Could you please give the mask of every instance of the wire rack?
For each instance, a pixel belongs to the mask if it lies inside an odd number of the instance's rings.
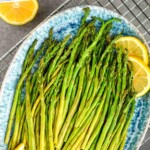
[[[112,10],[127,18],[130,22],[134,24],[144,36],[150,46],[150,0],[65,0],[62,4],[47,17],[44,21],[51,17],[53,15],[62,10],[73,7],[81,5],[92,5],[104,7],[108,9]],[[26,38],[30,35],[32,31],[22,39],[15,45],[6,53],[0,58],[0,86],[1,86],[3,79],[8,68],[18,48]],[[150,137],[148,136],[147,135],[143,143],[144,144],[148,141]]]

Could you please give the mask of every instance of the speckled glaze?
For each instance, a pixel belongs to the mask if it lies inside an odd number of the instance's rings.
[[[0,150],[6,150],[8,146],[4,144],[4,139],[8,120],[14,93],[16,85],[21,73],[21,67],[26,55],[28,49],[31,44],[34,40],[34,39],[38,39],[38,44],[37,42],[36,49],[38,49],[41,44],[48,35],[50,28],[53,27],[54,29],[54,38],[61,40],[67,35],[70,34],[75,35],[78,28],[80,24],[81,18],[83,15],[82,7],[86,7],[88,6],[83,6],[77,7],[69,9],[59,13],[52,17],[41,25],[37,27],[21,46],[15,56],[8,70],[6,75],[1,89],[0,98]],[[137,150],[139,147],[148,127],[149,118],[150,114],[150,92],[144,96],[136,100],[136,107],[133,118],[128,131],[128,134],[124,150]],[[144,39],[137,29],[132,25],[125,19],[119,15],[109,10],[99,7],[93,6],[89,6],[91,10],[90,16],[88,18],[90,21],[91,16],[95,16],[103,18],[104,20],[108,20],[115,17],[120,18],[123,22],[113,24],[113,28],[111,34],[116,35],[123,30],[125,36],[126,35],[135,36],[139,38],[146,43]]]

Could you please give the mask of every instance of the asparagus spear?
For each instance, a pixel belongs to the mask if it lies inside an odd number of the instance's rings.
[[[55,113],[54,115],[55,111],[55,106],[58,99],[57,100],[57,95],[60,89],[61,83],[60,81],[58,84],[59,85],[55,84],[58,86],[53,88],[56,90],[52,90],[53,92],[54,93],[49,93],[48,100],[49,102],[50,100],[50,104],[48,112],[49,110],[49,117],[48,128],[49,134],[48,132],[49,137],[48,138],[49,142],[49,146],[51,147],[48,147],[52,150],[54,149],[54,139],[53,132],[54,134],[53,129],[54,129],[53,127],[54,123],[54,119]],[[60,78],[58,77],[57,77],[58,79]],[[61,71],[60,74],[61,76]]]
[[[127,64],[128,66],[128,53],[126,52],[127,53],[123,55],[123,63],[124,61],[123,67],[123,69],[122,73],[123,71],[122,84],[122,94],[121,92],[122,96],[126,88],[127,84],[127,78],[128,68]],[[132,85],[132,72],[130,76],[131,76],[131,82],[130,80],[131,83],[129,83],[129,86],[133,86]],[[121,47],[119,50],[123,51],[123,50]],[[131,89],[130,88],[130,90],[131,90]]]
[[[75,77],[73,76],[74,78],[72,78],[72,84],[68,87],[67,95],[66,95],[66,101],[65,101],[64,112],[65,114],[64,114],[64,117],[66,116],[68,110],[68,103],[69,103],[70,97],[71,96],[71,92],[73,87],[74,81],[75,80]],[[94,99],[95,94],[96,95],[97,92],[97,86],[98,86],[98,79],[96,78],[94,82],[94,90],[92,95],[92,98],[91,99]],[[93,65],[95,65],[95,59],[94,59],[94,62]],[[65,118],[62,118],[65,119]],[[95,57],[94,57],[95,58]]]
[[[20,117],[21,106],[21,102],[20,101],[22,100],[18,100],[17,108],[16,112],[15,121],[15,125],[13,135],[11,138],[12,138],[11,146],[9,146],[10,149],[14,149],[16,146],[17,144],[18,146],[18,142],[17,139],[19,126],[20,122],[20,119],[21,115]],[[23,91],[20,91],[20,93],[19,97],[21,97],[21,92]]]
[[[121,117],[121,118],[117,124],[119,124],[120,121],[121,123],[121,124],[118,130],[115,135],[111,141],[110,146],[108,143],[109,147],[108,145],[109,148],[107,149],[111,150],[115,149],[115,148],[119,143],[119,141],[120,135],[125,124],[127,116],[127,114],[130,104],[127,109],[127,112],[124,112]]]
[[[45,51],[44,55],[46,57],[45,60],[45,64],[44,66],[47,67],[45,65],[48,64],[48,62],[54,55],[57,49],[56,49],[53,47],[57,46],[57,44],[58,44],[56,40],[53,40],[53,28],[51,28],[49,33],[49,37],[44,41],[47,43],[46,53]]]
[[[19,141],[20,137],[22,130],[23,125],[26,115],[25,117],[25,112],[22,116],[22,118],[20,124],[19,133],[18,139]],[[32,116],[33,116],[37,107],[37,106],[41,106],[37,104],[39,104],[40,100],[40,96],[41,97],[40,95],[35,102],[32,109]],[[56,77],[53,76],[53,78],[49,84],[45,87],[44,93],[46,93],[53,84],[56,78]],[[38,113],[40,109],[40,107],[37,108],[39,108],[37,112]],[[60,69],[59,67],[58,70]],[[55,72],[54,74],[56,74]],[[57,70],[56,71],[57,73]],[[36,114],[35,115],[36,117]]]
[[[123,150],[126,142],[126,136],[124,136],[124,137],[119,145],[120,147],[116,150]]]
[[[95,138],[90,148],[90,150],[95,150],[96,145],[98,140],[98,136],[96,139]]]
[[[81,145],[85,136],[86,136],[86,133],[88,129],[88,127],[86,128],[85,129],[79,137],[74,144],[73,143],[72,150],[74,150],[81,149]]]
[[[37,40],[34,40],[31,46],[30,46],[25,59],[23,63],[22,72],[22,73],[25,72],[25,71],[28,67],[32,61],[34,53],[35,45],[37,44]]]
[[[109,147],[109,149],[113,149],[112,148],[117,150],[121,145],[122,144],[124,143],[124,140],[126,140],[126,135],[125,138],[122,138],[123,128],[125,128],[126,124],[127,121],[128,123],[128,115],[129,117],[131,112],[131,116],[133,116],[135,103],[134,99],[131,98],[131,101],[133,101],[126,106],[125,107],[123,110],[121,118],[119,121],[119,123],[117,125],[117,132],[116,132],[114,137],[112,137],[111,143]],[[124,116],[125,118],[125,119],[123,118]],[[123,139],[121,140],[118,139]],[[120,123],[120,127],[119,125]]]
[[[68,88],[71,81],[73,73],[75,66],[75,64],[73,64],[71,68],[69,77],[68,78]]]
[[[50,87],[49,85],[48,89],[46,89],[49,84],[47,85],[44,91],[44,94],[46,98],[47,96],[48,94],[49,96],[50,97],[46,99],[46,106],[49,102],[50,98],[55,90],[55,89],[57,86],[60,87],[60,80],[62,82],[61,78],[63,77],[63,73],[64,69],[63,71],[64,66],[61,65],[61,68],[60,73],[59,71],[57,76],[52,78],[51,82],[50,83]],[[35,111],[35,114],[34,112],[33,110],[33,115],[36,116],[36,115],[39,111],[40,109],[40,105],[36,104],[38,105]],[[40,99],[39,100],[40,96],[39,96],[36,102],[38,103]],[[54,74],[55,74],[57,70],[54,72],[53,77],[54,76]],[[60,91],[60,88],[59,89]]]
[[[82,144],[82,147],[80,148],[84,149],[87,144],[87,142],[88,142],[91,135],[98,121],[98,119],[101,115],[102,114],[102,110],[106,97],[108,90],[107,92],[107,88],[104,92],[104,94],[101,101],[99,106],[96,112],[96,114],[93,119],[91,123],[85,138]],[[109,92],[111,92],[110,90]]]
[[[44,150],[45,138],[45,109],[46,105],[45,107],[44,94],[43,79],[43,73],[44,59],[41,59],[39,69],[38,75],[39,87],[40,96],[41,106],[41,110],[40,114],[41,112],[40,123],[40,150]]]
[[[97,77],[96,76],[95,84],[96,82],[95,90],[94,90],[92,95],[90,99],[87,103],[85,108],[83,110],[80,116],[79,116],[75,126],[77,127],[82,123],[80,122],[84,122],[80,120],[86,119],[86,116],[88,116],[87,114],[89,109],[93,110],[92,109],[94,106],[95,108],[95,106],[97,102],[101,96],[103,92],[104,89],[105,83],[104,85],[104,86],[103,86],[100,88],[101,83],[103,82],[104,75],[108,66],[109,64],[110,54],[109,54],[105,63],[103,70],[106,70],[104,71],[102,71],[101,76],[101,80],[99,85],[97,85],[98,83],[98,77]],[[100,89],[100,90],[98,95],[95,101],[94,102],[93,106],[91,107],[91,105],[94,99],[95,95],[99,89],[99,87]],[[98,65],[97,68],[97,73],[96,73],[97,75],[98,76],[99,67]],[[90,110],[89,113],[90,115]]]
[[[83,86],[83,81],[85,74],[85,68],[83,67],[80,72],[80,73],[79,77],[80,75],[78,90],[73,104],[69,112],[65,122],[60,133],[59,139],[59,143],[57,144],[57,148],[60,149],[61,149],[65,135],[66,133],[72,118],[73,117],[79,103],[80,98]]]
[[[40,142],[40,114],[39,112],[36,118],[36,123],[35,130],[36,144],[36,150],[39,150],[40,146],[39,144]]]
[[[103,112],[101,116],[99,116],[99,120],[97,125],[94,131],[88,141],[85,147],[85,150],[88,150],[92,144],[95,140],[96,139],[97,139],[102,127],[107,113],[108,109],[109,102],[111,93],[111,84],[112,86],[111,79],[113,78],[110,78],[108,89],[106,89],[107,94],[106,99],[106,100],[104,98],[102,99],[106,101],[106,103],[103,109]],[[97,117],[96,115],[95,120]]]
[[[94,82],[91,81],[91,84],[88,93],[87,93],[87,96],[85,100],[85,102],[86,102],[86,100],[89,100],[90,99],[93,92],[93,89],[94,89]],[[80,110],[81,112],[82,110]],[[85,103],[86,104],[86,103]],[[81,113],[80,114],[81,114]]]
[[[55,43],[51,43],[53,44],[49,47],[48,48],[45,55],[46,55],[44,58],[44,67],[42,68],[46,68],[50,60],[56,52],[57,51],[59,47],[55,48],[52,50],[52,49],[55,45],[57,43],[53,42]],[[34,84],[34,87],[32,91],[32,95],[31,93],[32,97],[32,106],[33,104],[33,103],[37,97],[38,95],[38,89],[37,91],[38,87],[38,83],[34,81],[38,80],[37,79],[38,71],[39,70],[35,71],[32,78],[31,85],[30,87],[32,88]],[[45,44],[43,44],[42,50],[43,48],[43,51],[46,46],[46,41]],[[23,103],[23,107],[22,110],[23,108],[22,113],[24,109],[25,104],[24,106],[25,103]],[[59,70],[61,66],[60,64],[59,67],[55,70]],[[53,37],[50,35],[49,40],[52,41],[50,39]],[[51,32],[53,31],[50,31],[50,34],[53,34]],[[37,58],[38,60],[38,57]]]
[[[55,43],[53,44],[52,42],[52,45],[48,48],[44,57],[44,69],[48,67],[46,66],[48,66],[50,61],[56,53],[58,51],[59,45],[59,43],[56,47]],[[38,74],[38,70],[36,70],[33,75],[32,79],[31,83],[32,82],[31,88],[32,90],[32,104],[33,104],[37,97],[39,93],[38,89],[37,91],[38,87],[37,78]],[[55,47],[52,51],[52,49],[55,45]]]
[[[66,141],[64,148],[63,146],[63,150],[68,150],[72,149],[72,147],[76,141],[84,131],[87,127],[88,128],[92,120],[95,113],[95,110],[92,111],[94,112],[92,112],[90,117],[88,118],[87,119],[84,124],[83,124],[81,128],[75,129],[73,133],[72,131],[72,133],[67,142]]]
[[[69,47],[69,49],[72,49],[72,52],[70,57],[68,66],[67,66],[65,75],[62,87],[61,95],[60,100],[59,110],[57,120],[55,134],[55,142],[56,144],[58,140],[58,136],[59,132],[64,120],[61,119],[66,117],[63,117],[63,110],[65,103],[65,95],[67,87],[67,82],[71,67],[74,61],[77,49],[87,29],[88,28],[84,28],[84,29],[81,33],[78,38],[75,38],[75,39],[71,44]],[[76,72],[74,76],[75,76],[74,78],[74,80],[80,68],[78,67],[79,68],[77,72]],[[70,91],[72,91],[72,86],[71,89]],[[72,84],[73,86],[73,83]]]
[[[102,60],[103,60],[105,55],[107,54],[106,52],[108,52],[108,50],[109,50],[111,46],[115,41],[118,37],[117,37],[110,43],[111,44],[107,47],[105,54],[104,56],[103,54]],[[87,113],[82,113],[82,116],[86,116],[85,115],[83,115]],[[105,73],[104,71],[103,74]],[[90,101],[90,103],[91,103],[91,102]],[[82,120],[82,119],[81,118],[81,120]],[[79,123],[79,120],[78,121]]]
[[[101,88],[98,93],[98,94],[95,100],[92,104],[93,105],[89,105],[89,103],[85,104],[87,105],[83,111],[82,112],[80,116],[79,117],[79,118],[76,123],[75,127],[79,127],[83,124],[86,119],[90,114],[95,107],[99,104],[99,102],[101,95],[102,95],[107,83],[106,82],[105,80],[104,83],[103,83]]]
[[[25,119],[25,113],[23,116],[23,112],[25,109],[25,98],[23,101],[22,108],[19,107],[19,106],[20,105],[21,105],[21,103],[20,103],[21,99],[22,90],[23,84],[20,89],[20,95],[19,94],[18,98],[20,97],[20,100],[19,100],[18,100],[18,104],[17,110],[19,114],[21,110],[21,113],[20,118],[22,118],[20,122],[18,120],[16,124],[15,122],[15,126],[18,126],[19,127],[14,129],[17,131],[14,131],[15,136],[16,138],[12,141],[15,141],[12,143],[15,143],[16,140],[16,143],[19,143],[21,135],[21,134],[23,123]],[[34,55],[34,48],[35,47],[31,46],[28,51],[26,58],[24,62],[22,72],[26,70],[26,69],[32,62],[33,57],[34,59],[33,53]],[[36,39],[33,43],[34,46],[37,42],[37,41]],[[31,85],[30,83],[30,90],[32,86]],[[19,118],[19,115],[15,115],[18,116]],[[20,125],[20,130],[19,128]],[[19,108],[19,112],[18,110]],[[18,138],[16,137],[18,136]]]
[[[121,90],[121,80],[122,80],[121,76],[122,60],[122,51],[118,51],[118,55],[117,59],[118,65],[118,76],[117,80],[118,80],[117,84],[117,88],[116,95],[114,101],[114,102],[111,109],[110,114],[108,117],[103,129],[102,133],[97,144],[96,150],[98,150],[102,148],[102,143],[103,145],[104,140],[107,141],[105,139],[109,129],[111,126],[112,129],[111,129],[109,130],[113,131],[113,124],[112,126],[111,124],[114,118],[117,106],[118,103]],[[116,122],[113,122],[113,123],[115,127]]]
[[[103,31],[107,26],[109,24],[113,21],[118,21],[118,19],[113,19],[111,20],[110,20],[103,25],[100,30],[96,38],[95,39],[95,40],[84,52],[82,56],[79,60],[79,62],[78,62],[74,72],[74,78],[73,76],[74,80],[76,76],[81,67],[83,66],[85,61],[89,56],[91,53],[93,49],[97,44],[99,40],[100,40],[103,33]],[[59,130],[62,124],[62,121],[61,123],[60,119],[62,115],[64,104],[65,95],[66,85],[67,80],[69,71],[70,70],[70,66],[71,66],[74,59],[73,60],[76,50],[76,49],[74,49],[71,54],[71,56],[68,67],[66,71],[66,74],[68,75],[65,76],[62,88],[62,91],[60,103],[60,107],[57,121],[58,122],[58,126],[56,123],[57,130],[56,131],[55,138],[56,136],[55,141],[56,144],[57,142]],[[80,40],[80,38],[82,34],[81,34],[79,38],[79,42]],[[78,44],[77,44],[76,48],[77,48]],[[93,25],[92,22],[91,25]],[[73,85],[72,83],[71,86]]]
[[[11,138],[8,145],[8,150],[11,150],[12,138]]]
[[[32,62],[28,67],[29,68],[26,68],[25,72],[22,72],[22,74],[20,78],[16,87],[16,89],[13,102],[10,114],[8,123],[7,128],[6,134],[5,137],[5,141],[3,141],[7,144],[8,144],[10,136],[12,126],[14,118],[14,116],[16,112],[16,108],[18,100],[18,98],[21,86],[22,86],[24,80],[27,76],[28,74],[31,70],[34,64],[39,57],[43,52],[47,46],[47,42],[43,43],[43,44],[40,50],[36,51],[38,52],[36,53],[34,58]],[[31,47],[35,47],[35,45],[34,45],[35,43],[33,43]]]
[[[48,106],[46,104],[46,108],[45,113],[46,114],[45,121],[46,122],[45,125],[45,141],[46,145],[45,143],[45,149],[49,149],[49,136],[48,132],[49,134],[48,128],[48,124],[49,120],[48,116],[49,117],[47,108]]]
[[[95,64],[95,60],[97,59],[93,58],[92,64],[92,68],[91,71],[88,71],[88,76],[86,88],[83,96],[81,100],[81,101],[78,112],[78,117],[81,113],[81,112],[85,106],[86,100],[88,95],[88,91],[90,94],[89,89],[90,89],[94,90],[93,89],[91,85],[91,81],[92,82],[95,71],[96,65]]]
[[[44,69],[48,67],[46,66],[48,66],[50,61],[55,55],[59,48],[60,44],[61,43],[58,43],[55,41],[50,40],[51,41],[50,45],[47,49],[44,55]],[[33,75],[32,79],[31,83],[32,82],[31,87],[32,89],[33,85],[35,85],[38,73],[38,70],[36,70]],[[49,39],[48,42],[49,43]],[[33,93],[34,95],[34,92]]]
[[[75,83],[74,87],[73,88],[70,100],[69,105],[69,110],[71,108],[75,98],[78,86],[79,78],[80,77],[77,77]]]
[[[72,148],[70,145],[71,149],[72,150],[76,150],[80,143],[82,143],[82,142],[86,135],[89,125],[87,125],[87,126],[81,134],[77,139],[72,145]]]
[[[55,66],[58,60],[62,54],[66,45],[66,44],[68,41],[70,37],[70,35],[69,35],[67,36],[66,36],[64,40],[60,43],[60,48],[58,52],[57,53],[57,54],[49,68],[47,78],[48,83],[50,81],[50,77],[54,71]]]
[[[83,11],[84,15],[81,21],[81,26],[85,24],[84,23],[86,22],[86,20],[90,13],[90,8],[89,7],[85,7],[84,9],[83,7]],[[81,29],[82,28],[78,29],[81,30]],[[80,32],[80,31],[79,30],[79,32]]]
[[[103,148],[101,149],[104,149],[109,146],[110,142],[110,138],[113,131],[115,127],[116,126],[120,111],[122,107],[123,103],[125,99],[126,98],[122,96],[123,94],[121,93],[125,93],[126,96],[126,94],[124,90],[125,90],[127,79],[126,81],[127,69],[127,65],[124,64],[122,72],[123,72],[122,75],[122,79],[121,77],[122,81],[122,87],[120,87],[121,91],[120,92],[121,95],[120,100],[118,104],[118,108],[116,108],[116,112],[115,117],[113,120],[113,124],[111,126],[108,134],[106,139],[105,140],[104,145],[103,143]],[[122,55],[123,52],[121,48],[119,52],[118,52],[120,56]],[[119,62],[121,62],[121,57],[119,59],[119,55],[118,57],[118,65],[120,64]],[[119,67],[118,72],[120,70],[121,73],[121,64],[120,67],[118,66]],[[118,74],[118,79],[120,75],[121,74]],[[127,61],[123,62],[127,64]]]
[[[129,126],[131,122],[132,118],[134,114],[135,107],[136,103],[134,99],[134,98],[133,96],[133,101],[131,105],[131,111],[128,119],[127,120],[122,132],[121,135],[120,139],[121,143],[120,145],[119,143],[120,148],[119,146],[119,150],[123,150],[124,148],[124,147],[126,140],[126,134],[127,136]]]
[[[45,96],[48,94],[49,95],[47,99],[46,100],[46,105],[49,101],[50,103],[50,99],[53,95],[58,93],[61,89],[61,85],[64,74],[64,70],[65,66],[62,66],[61,70],[60,71],[56,77],[56,78],[51,88],[48,92],[47,94],[46,92]]]
[[[31,150],[36,150],[35,140],[34,127],[33,119],[31,111],[31,104],[30,99],[31,101],[30,96],[30,75],[27,79],[26,84],[26,117],[28,129],[29,146]]]
[[[25,122],[24,127],[22,138],[23,144],[26,145],[26,148],[30,147],[29,146],[28,139],[29,139],[27,134],[28,130],[26,129],[28,129],[27,124],[27,122]]]
[[[116,67],[117,61],[116,60],[113,62],[112,71],[113,72],[115,73],[112,75],[112,93],[109,104],[108,108],[108,112],[107,116],[111,115],[110,114],[111,108],[113,104],[114,99],[116,92],[115,94],[116,90],[116,73],[117,75],[116,71]]]
[[[105,30],[103,34],[103,37],[99,43],[98,42],[97,48],[98,54],[97,55],[99,56],[97,56],[99,60],[101,56],[104,51],[106,46],[108,43],[107,39],[106,38],[106,37],[111,35],[109,35],[110,33],[111,28],[112,30],[112,23],[110,23]]]
[[[36,109],[39,103],[40,103],[41,95],[36,99],[36,100],[32,108],[32,115],[34,115]],[[54,77],[49,84],[45,87],[44,92],[44,94],[48,91],[53,84],[56,78],[57,77]]]
[[[49,64],[51,59],[55,56],[56,56],[57,51],[59,50],[60,44],[61,43],[57,43],[54,41],[48,48],[46,51],[45,55],[43,56],[45,57],[44,60],[45,58],[44,63],[44,70]]]
[[[67,141],[74,127],[74,124],[77,117],[76,113],[75,115],[71,121],[71,122],[65,135],[64,142],[68,142]]]
[[[49,126],[48,124],[49,130],[49,143],[50,147],[49,148],[50,150],[54,150],[54,144],[53,131],[53,121],[54,111],[54,107],[56,99],[57,98],[53,96],[52,99],[49,110]]]

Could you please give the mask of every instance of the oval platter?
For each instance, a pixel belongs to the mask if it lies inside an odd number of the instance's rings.
[[[0,150],[6,150],[8,146],[4,144],[4,140],[7,124],[12,103],[16,84],[20,76],[21,72],[22,65],[29,47],[36,38],[38,41],[36,48],[37,49],[39,48],[44,39],[48,37],[49,31],[52,26],[54,30],[54,38],[58,40],[62,40],[66,35],[70,34],[75,35],[78,28],[79,28],[81,19],[83,15],[82,7],[89,7],[91,10],[88,20],[90,20],[92,16],[96,16],[101,18],[105,20],[109,20],[111,18],[120,18],[122,21],[118,23],[113,23],[113,28],[110,34],[115,35],[123,31],[123,35],[135,36],[139,38],[147,45],[143,37],[135,27],[130,23],[126,19],[114,12],[101,7],[93,6],[81,6],[72,8],[58,13],[49,19],[44,22],[33,31],[20,47],[15,56],[7,72],[2,85],[0,93]],[[137,150],[141,143],[148,128],[150,113],[150,91],[147,94],[140,98],[136,99],[136,108],[129,128],[125,146],[124,150]]]

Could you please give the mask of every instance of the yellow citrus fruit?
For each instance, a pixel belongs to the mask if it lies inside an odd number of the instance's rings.
[[[137,57],[133,56],[129,56],[128,59],[132,64],[133,70],[133,88],[135,91],[136,93],[137,91],[137,97],[139,97],[145,94],[150,88],[150,68],[146,65],[145,64],[142,60]]]
[[[24,150],[24,146],[25,147],[23,143],[19,144],[15,149],[16,150]]]
[[[17,25],[22,25],[32,20],[35,16],[38,10],[38,4],[37,0],[14,0],[16,1],[2,2],[0,4],[0,17],[5,21],[10,24]]]
[[[129,56],[135,56],[139,58],[144,61],[144,62],[147,66],[148,62],[148,52],[147,48],[138,38],[134,37],[127,36],[125,37],[120,37],[116,42],[116,46],[118,47],[122,47],[128,50]]]

